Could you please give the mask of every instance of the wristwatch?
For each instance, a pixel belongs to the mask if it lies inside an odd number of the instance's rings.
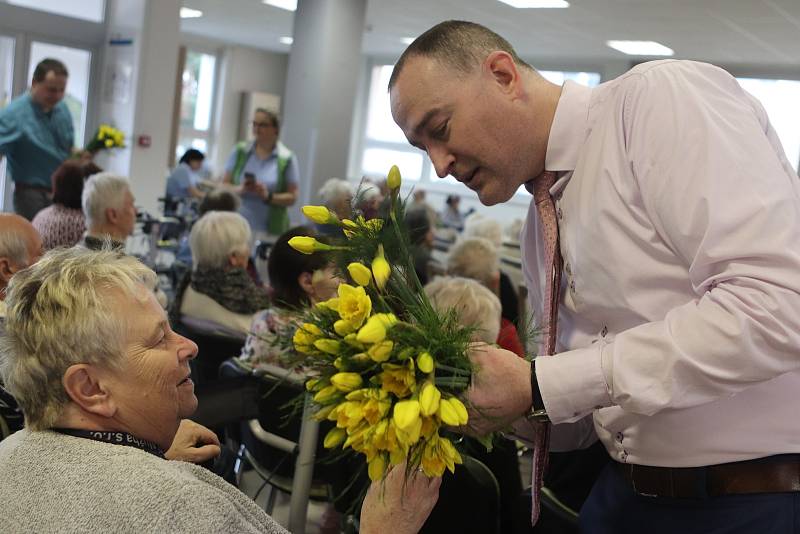
[[[525,417],[528,421],[532,421],[542,423],[546,422],[549,423],[550,421],[542,399],[535,368],[535,358],[531,362],[531,384],[532,404]]]

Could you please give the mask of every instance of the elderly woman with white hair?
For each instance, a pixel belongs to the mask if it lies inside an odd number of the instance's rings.
[[[452,246],[449,252],[447,260],[447,271],[449,275],[460,276],[476,280],[485,286],[495,295],[499,294],[500,282],[499,255],[496,247],[486,239],[475,237],[461,239]],[[501,308],[501,327],[495,342],[500,346],[515,353],[524,358],[524,348],[520,342],[518,333],[514,324],[502,315],[502,305]]]
[[[200,218],[193,226],[190,235],[190,245],[194,261],[192,270],[179,285],[171,315],[173,321],[191,322],[193,327],[214,332],[242,336],[249,332],[253,314],[270,306],[267,294],[263,289],[256,286],[246,270],[248,264],[251,245],[251,231],[247,220],[236,212],[211,211]]]
[[[352,218],[352,203],[354,192],[352,184],[349,181],[337,178],[329,178],[318,191],[323,205],[336,214],[339,219],[348,219]],[[340,227],[336,225],[330,225],[316,224],[316,229],[319,234],[324,235],[343,235]]]
[[[498,251],[498,255],[502,250],[503,242],[503,229],[499,222],[494,219],[474,213],[466,219],[462,234],[463,238],[476,237],[486,238]],[[500,299],[504,318],[515,325],[519,325],[519,300],[517,292],[509,276],[502,269],[500,270],[498,295]]]
[[[287,532],[244,494],[208,470],[188,462],[172,460],[169,453],[186,418],[198,407],[188,363],[197,355],[197,346],[171,329],[164,312],[148,289],[156,275],[136,260],[116,251],[90,251],[79,247],[53,250],[36,264],[14,275],[8,293],[9,317],[0,366],[0,375],[25,412],[26,427],[0,443],[0,514],[4,532],[146,532],[201,533],[224,532],[282,534]],[[396,480],[404,473],[396,469],[386,488],[395,488],[382,502],[376,494],[366,500],[362,517],[362,533],[376,533],[388,520],[408,526],[400,532],[409,533],[423,521],[438,496],[438,480],[412,476],[404,486]]]

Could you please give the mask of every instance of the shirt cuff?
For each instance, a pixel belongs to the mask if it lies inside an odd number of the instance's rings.
[[[560,353],[554,356],[541,356],[536,358],[536,374],[544,405],[550,420],[555,424],[576,421],[598,409],[612,405],[610,390],[604,372],[601,353],[604,344],[599,342],[587,348]]]

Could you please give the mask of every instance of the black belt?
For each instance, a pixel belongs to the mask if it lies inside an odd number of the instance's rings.
[[[800,492],[800,454],[786,454],[746,461],[691,468],[675,468],[646,466],[614,462],[616,471],[630,484],[636,493],[644,496],[698,499],[725,495],[794,492]]]

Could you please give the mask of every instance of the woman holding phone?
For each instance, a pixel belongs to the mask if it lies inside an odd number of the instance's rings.
[[[252,129],[255,138],[253,142],[239,142],[226,160],[224,182],[233,185],[241,198],[240,212],[249,223],[256,239],[263,241],[273,241],[289,227],[287,208],[296,202],[299,177],[297,159],[291,151],[279,141],[279,118],[275,113],[259,107],[254,114]]]

